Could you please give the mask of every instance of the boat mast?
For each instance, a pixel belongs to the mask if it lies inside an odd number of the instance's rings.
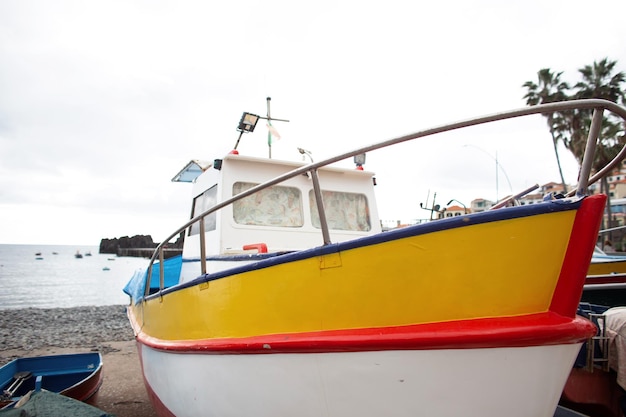
[[[268,143],[269,159],[273,158],[272,157],[271,153],[271,149],[272,133],[270,127],[272,126],[271,124],[270,105],[271,97],[267,97],[266,99],[267,107],[267,115],[266,113],[268,124]]]
[[[263,119],[267,120],[268,128],[268,141],[269,159],[273,158],[272,157],[271,151],[272,141],[272,130],[274,130],[273,126],[272,125],[272,120],[285,122],[289,122],[289,120],[273,118],[271,117],[270,106],[271,97],[267,97],[266,99],[267,105],[267,113],[265,118],[261,117]]]
[[[268,138],[269,158],[271,159],[272,130],[276,136],[279,137],[278,133],[274,129],[271,122],[273,120],[287,122],[290,120],[271,118],[270,105],[271,97],[267,97],[267,114],[265,118],[252,113],[244,112],[242,115],[237,129],[240,133],[233,150],[231,153],[238,154],[237,148],[243,133],[248,133],[253,132],[258,121],[258,119],[263,119],[267,120],[268,134]]]

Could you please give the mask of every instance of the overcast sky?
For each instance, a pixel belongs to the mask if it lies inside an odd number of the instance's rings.
[[[623,20],[626,15],[626,1],[532,0],[521,1],[455,0],[441,2],[320,0],[313,2],[284,1],[26,0],[0,0],[0,243],[67,244],[97,245],[104,238],[149,234],[158,242],[189,218],[191,185],[169,182],[190,159],[214,160],[229,152],[237,138],[236,126],[243,111],[266,115],[266,97],[272,96],[271,115],[291,122],[274,124],[283,138],[273,144],[274,158],[301,160],[297,147],[308,149],[316,160],[372,143],[457,120],[525,106],[523,84],[544,67],[563,72],[566,81],[579,81],[577,69],[606,57],[618,61],[618,70],[626,70],[626,47]],[[405,221],[429,216],[418,203],[430,204],[435,192],[440,205],[456,198],[468,206],[473,198],[495,199],[538,183],[560,180],[546,123],[540,117],[500,124],[494,130],[473,129],[461,135],[403,145],[399,150],[369,154],[365,168],[377,173],[380,217]],[[260,124],[254,134],[244,136],[238,150],[243,154],[267,156],[266,129]],[[578,172],[573,157],[563,154],[566,179],[573,183]]]

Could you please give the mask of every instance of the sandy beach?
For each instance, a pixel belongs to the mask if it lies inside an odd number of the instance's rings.
[[[19,357],[98,351],[102,354],[104,379],[95,406],[119,417],[151,417],[156,416],[148,398],[141,374],[134,338],[126,317],[124,306],[107,306],[103,307],[83,307],[73,308],[0,310],[0,366]]]

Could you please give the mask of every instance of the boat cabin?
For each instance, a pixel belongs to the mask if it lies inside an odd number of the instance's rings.
[[[282,253],[320,246],[324,243],[311,175],[307,172],[235,201],[222,209],[204,217],[205,253],[207,261],[207,273],[216,272],[233,266],[233,262],[240,266],[242,261],[252,262],[262,257],[275,256]],[[375,202],[373,173],[364,170],[333,167],[324,167],[317,171],[321,189],[323,203],[331,241],[335,243],[373,234],[380,233],[381,229]],[[193,180],[191,218],[198,216],[212,207],[249,189],[305,165],[303,162],[286,161],[229,154],[222,159],[217,159]],[[180,284],[200,276],[199,262],[189,262],[201,259],[200,223],[196,222],[186,229]]]

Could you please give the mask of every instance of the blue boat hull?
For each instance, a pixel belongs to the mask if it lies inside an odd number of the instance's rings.
[[[21,358],[12,361],[0,368],[0,392],[11,391],[8,397],[4,397],[0,403],[0,408],[9,406],[15,401],[30,391],[43,389],[85,402],[93,403],[103,380],[102,367],[102,358],[100,353],[83,353]],[[20,376],[25,377],[20,380]]]

